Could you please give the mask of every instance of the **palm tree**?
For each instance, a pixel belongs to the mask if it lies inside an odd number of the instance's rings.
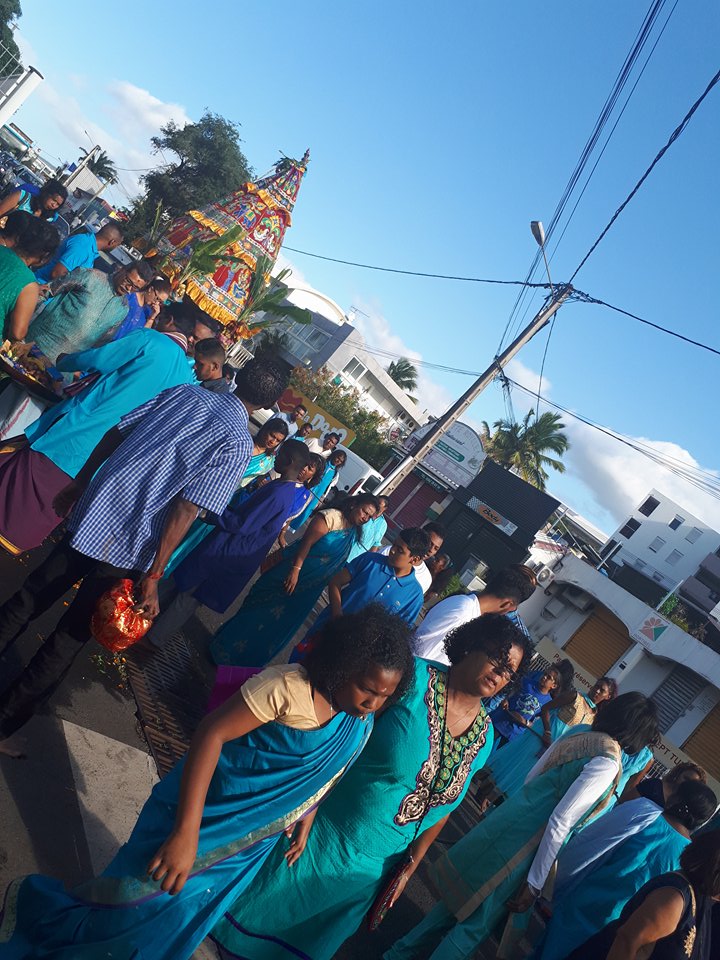
[[[401,356],[397,361],[392,361],[388,366],[386,371],[391,378],[400,388],[406,392],[410,392],[415,391],[417,387],[418,373],[417,369],[410,359]]]
[[[115,164],[104,150],[100,150],[100,152],[92,156],[87,165],[91,172],[100,180],[109,185],[114,184],[118,182],[118,176],[117,169]],[[83,150],[83,155],[87,156],[89,151]]]
[[[565,426],[558,413],[546,412],[537,418],[534,410],[530,410],[520,423],[510,420],[499,420],[494,423],[492,433],[486,421],[481,424],[481,437],[486,453],[505,469],[511,470],[541,490],[545,489],[549,475],[545,468],[549,467],[560,473],[565,472],[565,466],[557,457],[561,456],[570,448],[569,440],[563,431]]]

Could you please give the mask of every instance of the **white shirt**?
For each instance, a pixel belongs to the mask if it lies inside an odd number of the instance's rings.
[[[552,812],[527,877],[528,884],[537,894],[541,891],[563,844],[575,826],[589,810],[593,807],[612,784],[618,772],[618,761],[607,757],[596,757],[588,762]],[[556,741],[532,768],[525,779],[526,784],[540,773],[545,763],[560,742]]]
[[[329,458],[333,451],[332,449],[324,450],[321,441],[313,436],[305,440],[305,442],[311,452],[319,455],[325,459]]]
[[[298,429],[298,425],[292,413],[285,413],[281,412],[272,416],[272,419],[279,419],[284,421],[288,427],[287,439],[292,438]]]
[[[479,598],[474,594],[450,596],[433,606],[415,632],[412,643],[415,654],[419,657],[445,664],[449,663],[444,650],[444,641],[447,634],[452,630],[480,616],[482,611]]]

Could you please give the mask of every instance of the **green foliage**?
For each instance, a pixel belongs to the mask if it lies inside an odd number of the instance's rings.
[[[118,176],[115,164],[104,150],[94,155],[88,163],[88,167],[93,174],[105,183],[110,185],[118,182]],[[87,155],[89,151],[83,150],[83,154]]]
[[[270,356],[277,356],[283,350],[287,350],[289,346],[289,340],[286,334],[280,330],[266,329],[259,337],[253,348],[253,354],[257,357],[265,355]]]
[[[401,357],[396,361],[392,361],[388,366],[386,371],[393,381],[404,391],[409,393],[417,389],[418,371],[414,364],[407,357]]]
[[[566,471],[562,461],[548,454],[553,453],[561,457],[571,446],[564,431],[564,425],[559,414],[546,412],[537,418],[534,410],[530,410],[520,423],[508,420],[499,420],[494,423],[492,433],[488,423],[482,422],[481,437],[486,453],[505,469],[514,471],[526,481],[544,491],[549,475],[544,467],[549,467],[560,473]]]
[[[0,0],[0,41],[11,56],[21,63],[21,54],[14,37],[12,27],[22,14],[20,0]],[[0,61],[0,76],[7,76],[15,73],[20,69],[16,63],[10,61],[6,54]]]
[[[334,376],[325,366],[316,372],[298,366],[293,372],[291,378],[291,385],[315,402],[357,434],[351,449],[376,469],[380,469],[387,460],[392,449],[383,438],[388,424],[386,419],[376,412],[365,409],[360,402],[360,393],[356,390],[347,388],[343,383],[334,383]]]
[[[211,111],[206,111],[199,121],[181,126],[172,121],[161,129],[161,134],[151,139],[153,153],[163,158],[165,154],[173,154],[178,158],[177,162],[165,164],[149,172],[142,178],[146,191],[146,195],[133,205],[129,235],[144,235],[148,233],[158,203],[162,203],[165,219],[171,220],[232,193],[252,178],[252,171],[241,149],[238,125]]]
[[[467,592],[467,591],[460,578],[459,573],[455,573],[449,581],[445,589],[440,595],[440,599],[444,599],[449,596]]]

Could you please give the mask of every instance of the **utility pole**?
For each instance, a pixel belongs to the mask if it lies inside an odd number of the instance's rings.
[[[96,152],[100,150],[100,146],[96,144],[92,148],[81,160],[74,171],[70,173],[65,182],[65,187],[69,190],[70,186],[82,170],[86,168],[94,157]]]
[[[398,465],[373,492],[377,495],[381,494],[390,495],[421,461],[432,448],[449,430],[452,426],[514,356],[546,325],[562,304],[574,290],[569,284],[561,288],[551,302],[542,308],[512,343],[500,354],[494,360],[475,382],[449,409],[444,415],[435,422],[416,450]]]

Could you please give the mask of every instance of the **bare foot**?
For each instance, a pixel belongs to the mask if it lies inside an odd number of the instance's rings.
[[[5,739],[0,739],[0,755],[5,755],[15,759],[26,759],[26,754],[25,750],[26,744],[26,739],[21,737],[12,736]]]

